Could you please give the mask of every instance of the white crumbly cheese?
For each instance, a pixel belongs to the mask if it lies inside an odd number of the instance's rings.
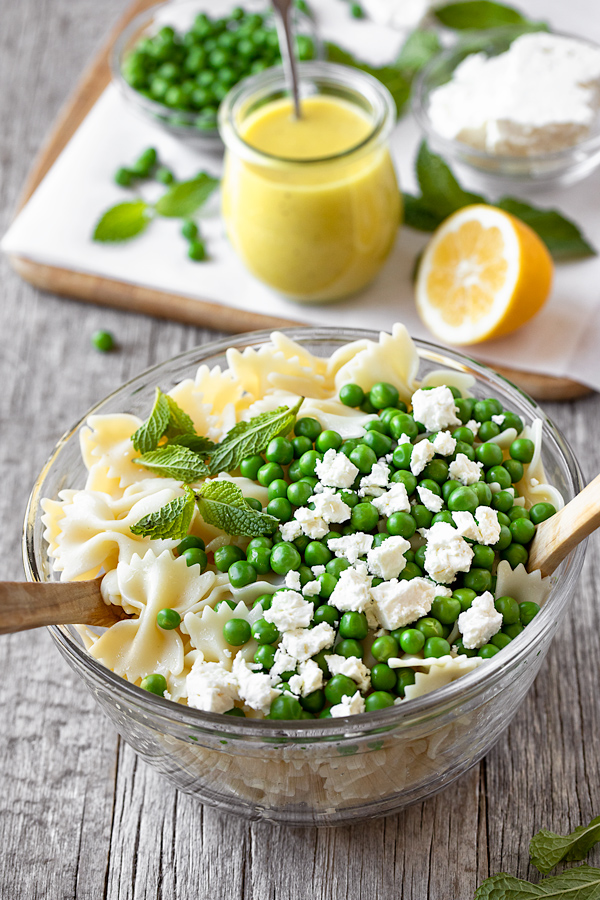
[[[406,487],[402,482],[393,482],[387,491],[379,497],[373,500],[372,504],[382,516],[388,517],[394,513],[402,511],[406,512],[410,511],[410,504],[407,492]]]
[[[374,464],[370,473],[361,479],[358,493],[361,496],[380,496],[383,488],[388,486],[390,469],[384,459],[380,459]]]
[[[281,646],[276,649],[273,665],[270,670],[269,674],[272,682],[281,680],[278,676],[284,673],[291,672],[295,672],[298,663],[297,659],[288,654]]]
[[[362,612],[369,605],[371,598],[370,594],[372,578],[367,573],[366,566],[360,565],[355,567],[351,567],[341,572],[339,579],[327,603],[342,611],[355,611]]]
[[[430,489],[423,486],[418,486],[417,491],[422,504],[431,512],[436,513],[440,512],[444,503],[442,496],[439,496]]]
[[[456,414],[455,399],[450,389],[444,385],[427,390],[418,389],[412,396],[412,414],[415,420],[423,424],[428,432],[437,432],[447,428],[462,425]]]
[[[498,520],[497,511],[487,506],[478,506],[475,512],[475,517],[479,526],[480,536],[480,543],[487,545],[492,545],[497,543],[499,539],[501,531],[501,526]]]
[[[301,587],[300,576],[298,572],[292,570],[287,573],[285,577],[285,585],[293,591],[301,591]]]
[[[311,597],[319,594],[321,589],[321,583],[317,580],[313,580],[306,583],[302,589],[303,596]]]
[[[456,140],[493,154],[524,157],[563,150],[586,138],[597,122],[600,99],[600,49],[576,38],[540,32],[518,37],[506,52],[490,57],[483,53],[470,54],[455,70],[451,79],[430,93],[428,111],[434,130],[443,137]]]
[[[465,511],[453,511],[452,517],[456,525],[456,529],[461,536],[468,539],[479,543],[481,540],[481,534],[478,526],[472,513]]]
[[[311,510],[306,507],[301,507],[295,511],[295,518],[300,525],[302,532],[313,540],[318,540],[325,536],[329,531],[329,527],[322,517],[317,514],[314,510]]]
[[[435,455],[435,450],[431,442],[426,439],[424,439],[414,445],[411,456],[410,467],[413,475],[418,476]]]
[[[291,542],[302,536],[302,527],[299,521],[295,519],[280,526],[280,532],[284,541]]]
[[[411,547],[410,542],[399,536],[389,536],[381,545],[370,550],[367,557],[367,565],[370,572],[375,576],[388,580],[395,578],[402,572],[406,565],[406,559],[404,555]]]
[[[325,565],[316,565],[311,567],[312,572],[315,577],[317,577],[325,573],[326,569]]]
[[[288,683],[293,693],[300,696],[305,697],[316,690],[322,688],[323,684],[323,672],[317,663],[313,659],[309,659],[299,664],[298,669],[298,674],[291,677]]]
[[[502,614],[495,610],[494,599],[491,593],[487,592],[474,599],[470,608],[458,616],[458,626],[465,648],[470,649],[479,648],[488,642],[501,628],[503,619]]]
[[[436,453],[443,456],[447,456],[454,453],[456,446],[456,439],[447,431],[441,431],[436,434],[435,439],[431,442]]]
[[[339,704],[334,705],[330,709],[331,717],[335,718],[359,714],[365,712],[365,702],[358,690],[352,697],[344,696]]]
[[[373,543],[373,535],[361,532],[357,532],[337,538],[333,538],[328,541],[328,547],[335,553],[336,557],[345,558],[352,564],[356,563],[359,557],[366,555],[371,548]]]
[[[188,705],[204,711],[223,713],[234,707],[234,701],[239,699],[237,679],[233,673],[226,670],[220,663],[212,662],[206,662],[202,659],[198,659],[194,663],[191,670],[186,678]]]
[[[264,611],[263,618],[274,625],[282,633],[293,629],[306,628],[311,622],[314,610],[314,604],[305,600],[299,592],[289,590],[274,594],[270,609]]]
[[[315,515],[319,516],[327,523],[341,523],[347,521],[351,515],[351,509],[336,492],[333,488],[321,486],[322,490],[316,493],[308,500],[314,504],[314,509]]]
[[[502,426],[505,420],[505,415],[503,414],[498,414],[496,415],[492,415],[491,420],[493,422],[499,426]]]
[[[322,650],[332,646],[335,639],[335,630],[327,623],[322,622],[310,629],[306,628],[301,628],[285,632],[282,636],[281,647],[284,652],[299,662],[303,662],[314,656]]]
[[[359,470],[344,454],[333,449],[328,449],[324,455],[323,460],[317,460],[315,468],[317,478],[325,485],[345,489],[350,488],[359,474]]]
[[[475,437],[477,436],[481,423],[471,418],[467,423],[466,427],[470,429]]]
[[[449,470],[450,478],[455,480],[466,486],[473,484],[479,481],[483,464],[478,461],[471,461],[464,453],[458,453],[455,460],[450,463]]]
[[[327,657],[327,664],[332,676],[339,674],[345,675],[353,679],[357,684],[360,691],[365,692],[369,690],[371,682],[370,671],[358,657],[351,657],[347,658],[338,654],[333,654]]]
[[[436,595],[436,586],[424,578],[417,577],[409,580],[399,581],[395,579],[386,581],[371,590],[375,611],[380,624],[385,628],[391,630],[404,626],[427,614]]]
[[[427,573],[437,582],[448,584],[452,582],[456,576],[457,572],[465,572],[469,570],[474,554],[470,546],[451,524],[445,522],[438,522],[425,532],[427,542],[425,554],[424,566]]]
[[[271,686],[270,674],[255,672],[239,653],[234,660],[232,673],[237,680],[238,686],[239,699],[252,709],[268,714],[272,701],[282,692]]]

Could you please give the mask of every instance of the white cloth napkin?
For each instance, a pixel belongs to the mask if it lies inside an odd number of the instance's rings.
[[[155,220],[141,237],[123,245],[100,245],[90,239],[96,221],[105,209],[133,195],[112,182],[115,169],[134,160],[145,146],[156,146],[162,161],[182,179],[203,169],[219,175],[220,161],[187,148],[146,120],[137,116],[112,85],[108,87],[2,240],[3,251],[47,264],[115,279],[238,308],[317,325],[367,327],[388,330],[395,321],[402,321],[415,337],[432,338],[416,313],[410,276],[416,256],[428,237],[405,227],[400,230],[394,251],[376,282],[349,300],[323,306],[303,306],[283,299],[254,279],[243,267],[226,240],[216,197],[208,204],[201,223],[211,260],[200,264],[188,260],[178,220]],[[466,350],[486,362],[540,373],[573,378],[600,391],[600,257],[557,265],[551,298],[540,315],[516,334]],[[348,17],[348,4],[342,0],[320,0],[319,29],[325,39],[334,40],[373,62],[394,57],[404,38],[403,34]],[[541,206],[558,208],[576,221],[594,246],[600,248],[600,171],[575,186],[529,198]],[[594,0],[580,0],[565,5],[559,0],[529,0],[521,5],[529,16],[549,19],[556,28],[600,39],[600,18],[596,14]],[[392,149],[402,186],[414,191],[413,159],[421,136],[412,116],[406,116],[398,125],[392,138]],[[155,185],[143,187],[147,199],[154,199],[162,189]],[[473,185],[460,174],[466,188]]]

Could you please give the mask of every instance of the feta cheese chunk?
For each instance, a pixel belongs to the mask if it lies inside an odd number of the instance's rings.
[[[492,415],[491,420],[493,422],[499,426],[502,426],[505,420],[505,415],[503,414],[498,414],[496,415]]]
[[[344,454],[333,449],[328,449],[324,455],[323,460],[317,460],[315,468],[317,478],[325,485],[345,489],[350,488],[359,474],[359,470]]]
[[[351,567],[342,571],[338,581],[327,603],[342,611],[355,611],[362,612],[370,604],[371,598],[370,592],[372,578],[367,573],[366,566]]]
[[[273,594],[271,608],[264,611],[263,618],[274,625],[282,633],[293,629],[306,628],[311,622],[314,610],[314,604],[305,600],[300,593],[291,590]]]
[[[278,676],[288,672],[295,672],[298,664],[297,659],[289,654],[280,646],[276,649],[273,665],[270,670],[269,674],[272,682],[278,682],[281,680]]]
[[[426,439],[423,439],[413,446],[410,464],[411,471],[413,475],[418,476],[435,455],[435,450],[431,442]]]
[[[346,558],[352,564],[356,563],[359,557],[366,555],[372,546],[373,540],[373,536],[369,534],[360,532],[355,533],[338,538],[333,538],[328,541],[328,545],[329,549],[334,551],[336,557]]]
[[[456,446],[456,439],[447,431],[441,431],[436,434],[435,439],[431,442],[436,453],[443,456],[447,456],[454,453]]]
[[[297,661],[302,662],[314,656],[322,650],[331,647],[334,643],[336,632],[328,623],[323,622],[310,629],[306,628],[301,628],[288,631],[282,635],[281,647],[283,651]]]
[[[365,692],[369,690],[371,682],[370,671],[358,657],[351,657],[347,658],[338,654],[333,654],[327,657],[327,664],[332,676],[339,674],[343,674],[353,679],[357,684],[360,691]]]
[[[459,426],[463,423],[456,416],[455,399],[450,389],[444,385],[427,390],[418,390],[413,394],[411,402],[413,407],[412,414],[416,421],[422,423],[428,432],[435,432],[443,430],[451,426]]]
[[[234,659],[232,673],[237,680],[238,685],[239,699],[252,709],[268,714],[273,700],[282,692],[272,687],[269,673],[255,672],[240,653]]]
[[[300,576],[298,572],[293,570],[288,572],[285,576],[285,585],[289,588],[294,591],[301,591],[301,587]]]
[[[422,504],[431,512],[436,513],[442,509],[444,502],[442,496],[439,496],[427,487],[418,486],[417,491]]]
[[[298,667],[298,674],[291,677],[288,683],[294,694],[304,697],[316,690],[322,688],[324,679],[322,670],[314,660],[309,659],[300,663]]]
[[[298,520],[295,519],[286,523],[285,523],[279,527],[280,532],[284,541],[288,542],[292,542],[302,535],[302,526]]]
[[[474,599],[470,608],[458,616],[458,626],[465,648],[470,649],[479,648],[488,642],[501,628],[503,619],[502,614],[495,610],[494,599],[491,593],[487,591]]]
[[[480,534],[480,543],[487,545],[492,545],[497,543],[499,539],[501,531],[501,526],[498,520],[497,511],[488,506],[478,506],[475,512],[475,517],[478,523]]]
[[[407,492],[406,487],[402,482],[392,482],[388,490],[379,497],[375,498],[371,504],[379,511],[380,515],[388,517],[396,512],[410,512],[410,504]]]
[[[460,482],[462,485],[466,486],[479,482],[483,465],[480,461],[471,461],[464,453],[458,453],[456,459],[450,463],[449,472],[450,478]]]
[[[378,460],[373,466],[371,472],[360,480],[359,496],[380,496],[383,488],[387,487],[389,480],[389,467],[384,460]]]
[[[341,702],[331,707],[330,712],[332,718],[336,718],[341,717],[359,714],[365,712],[365,702],[358,690],[352,697],[346,696],[342,697]]]
[[[314,494],[308,501],[313,503],[315,515],[319,516],[327,523],[341,523],[347,521],[351,515],[351,509],[336,492],[333,488],[325,487],[321,486],[322,490]]]
[[[223,713],[234,707],[234,701],[239,699],[237,678],[233,673],[226,670],[219,662],[207,662],[199,658],[194,663],[191,670],[186,678],[188,705],[204,711]]]
[[[370,549],[367,558],[368,570],[375,576],[388,580],[398,577],[405,567],[406,561],[404,554],[411,548],[410,542],[399,536],[389,536],[381,545]]]
[[[474,554],[470,546],[452,525],[446,522],[438,522],[425,532],[427,542],[424,562],[426,572],[437,582],[448,584],[452,582],[458,572],[465,572],[469,570]]]
[[[481,540],[481,535],[473,514],[467,511],[453,511],[452,517],[456,525],[456,529],[461,536],[468,539],[479,543]]]
[[[409,580],[400,581],[393,579],[382,583],[371,590],[375,611],[380,624],[386,629],[391,630],[407,625],[419,618],[428,614],[436,594],[436,586],[424,578],[417,577]]]
[[[320,592],[321,588],[321,583],[317,580],[313,580],[306,583],[302,589],[302,594],[309,597],[313,596],[317,596]]]
[[[313,540],[318,540],[325,536],[329,531],[329,527],[322,517],[312,510],[307,507],[299,507],[295,513],[295,518],[300,525],[302,532]]]

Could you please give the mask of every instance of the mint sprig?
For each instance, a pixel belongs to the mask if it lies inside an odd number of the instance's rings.
[[[212,474],[235,471],[244,458],[264,451],[271,440],[275,437],[288,434],[292,429],[296,420],[296,416],[304,399],[302,397],[292,409],[282,406],[271,412],[266,412],[254,417],[248,421],[237,423],[227,434],[223,440],[214,450],[210,459],[210,468]]]
[[[539,897],[548,900],[596,900],[600,895],[600,869],[585,865],[570,869],[559,875],[543,879],[537,884],[522,880],[504,873],[497,874],[487,879],[475,892],[474,900],[534,900]]]
[[[394,66],[403,72],[405,78],[411,79],[442,49],[438,34],[434,30],[424,29],[416,29],[407,37]]]
[[[179,445],[187,448],[205,457],[211,454],[217,445],[213,441],[206,437],[195,434],[187,433],[173,437],[169,437],[168,441],[169,445]]]
[[[175,218],[187,218],[193,216],[206,201],[219,185],[219,179],[213,177],[202,171],[193,179],[175,184],[155,204],[156,213],[161,216]]]
[[[195,429],[192,421],[188,414],[181,409],[173,398],[165,394],[157,387],[154,405],[149,417],[144,423],[133,435],[131,439],[135,449],[143,454],[147,453],[156,449],[161,438],[165,436],[172,437],[188,434],[195,435]]]
[[[196,493],[196,500],[198,509],[205,522],[233,536],[242,535],[252,537],[274,533],[279,525],[279,519],[256,510],[247,503],[241,490],[235,483],[224,479],[214,479],[203,483]]]
[[[191,488],[186,487],[184,496],[176,498],[168,503],[157,511],[146,516],[130,527],[131,533],[155,539],[182,539],[187,535],[195,510],[195,496]]]
[[[179,406],[173,398],[168,395],[165,395],[169,409],[170,416],[165,434],[168,439],[186,435],[196,436],[195,428],[191,417],[183,410]]]
[[[118,203],[104,213],[96,224],[93,236],[94,241],[106,243],[113,243],[126,241],[142,233],[146,228],[151,220],[153,212],[152,206],[141,200]]]
[[[138,458],[134,458],[133,462],[163,477],[173,478],[188,484],[193,483],[208,475],[210,470],[207,464],[202,460],[201,456],[186,447],[175,444],[169,444],[143,454]]]
[[[464,0],[464,2],[454,2],[433,10],[433,13],[440,23],[446,27],[456,30],[483,30],[516,25],[524,25],[529,26],[537,24],[528,19],[518,10],[511,6],[488,0]]]
[[[543,829],[532,838],[529,849],[532,864],[541,872],[546,874],[563,861],[579,861],[584,859],[596,843],[600,842],[600,816],[595,818],[587,825],[580,826],[565,836]]]
[[[416,162],[416,173],[421,192],[420,196],[404,193],[404,224],[417,230],[432,232],[451,214],[468,205],[480,203],[497,207],[518,217],[532,228],[546,245],[554,258],[558,260],[581,258],[596,255],[595,249],[588,243],[575,223],[556,210],[539,208],[514,198],[506,197],[494,203],[482,196],[466,191],[462,188],[449,167],[439,155],[433,153],[425,141],[420,146]]]

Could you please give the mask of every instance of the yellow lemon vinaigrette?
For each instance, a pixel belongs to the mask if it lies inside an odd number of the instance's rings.
[[[392,98],[381,84],[364,73],[325,63],[306,63],[299,66],[303,93],[301,119],[294,118],[292,101],[285,96],[282,70],[266,71],[235,88],[224,102],[220,115],[220,129],[227,148],[223,186],[223,213],[230,241],[249,270],[263,282],[289,298],[306,303],[338,300],[361,289],[376,276],[393,246],[399,228],[401,213],[401,197],[387,142],[396,117]]]

